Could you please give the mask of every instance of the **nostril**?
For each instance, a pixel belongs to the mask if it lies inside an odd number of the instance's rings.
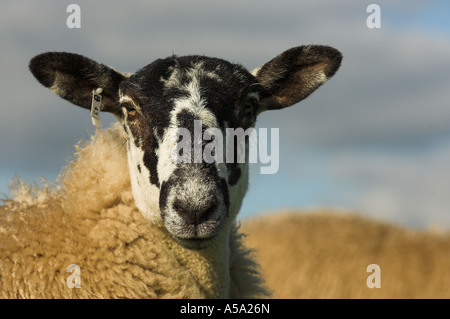
[[[198,218],[197,221],[200,223],[209,220],[216,210],[218,206],[216,201],[215,201],[205,210],[204,210]]]
[[[213,213],[216,209],[218,205],[216,204],[218,203],[213,203],[205,212],[204,214],[207,215],[209,215]]]
[[[173,210],[175,210],[178,214],[182,216],[187,215],[189,215],[189,210],[186,208],[189,207],[186,203],[184,203],[180,200],[175,200],[175,201],[172,206]]]
[[[181,201],[176,200],[173,204],[173,209],[178,212],[180,212],[181,211],[183,207],[181,203],[179,202]]]

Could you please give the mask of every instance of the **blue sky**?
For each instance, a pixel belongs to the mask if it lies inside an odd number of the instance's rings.
[[[318,207],[337,208],[414,227],[426,227],[433,225],[450,228],[450,77],[450,1],[378,1],[381,11],[381,29],[368,29],[366,7],[372,2],[338,1],[204,1],[200,0],[178,1],[112,1],[57,1],[5,0],[0,3],[0,32],[2,43],[0,59],[0,94],[2,98],[0,124],[0,192],[8,194],[7,183],[16,173],[27,181],[39,181],[41,176],[54,180],[73,152],[73,145],[94,131],[87,112],[60,99],[37,83],[27,69],[28,62],[34,55],[47,51],[65,51],[83,54],[125,72],[132,72],[160,57],[176,54],[202,54],[220,57],[253,69],[290,47],[305,44],[327,44],[335,47],[345,54],[343,64],[336,76],[304,101],[283,111],[263,113],[257,127],[280,128],[280,169],[276,175],[259,175],[257,165],[252,166],[249,191],[241,211],[241,218],[248,218],[264,212],[290,208],[302,210]],[[74,2],[80,5],[82,16],[81,29],[66,28],[67,6]],[[102,118],[104,125],[115,119],[107,115]]]
[[[398,2],[404,4],[399,4],[391,10],[387,10],[383,12],[383,17],[386,27],[412,29],[416,29],[416,31],[434,34],[449,35],[450,27],[449,17],[450,13],[450,2],[443,0],[435,1],[427,1],[420,5],[410,7],[403,2]]]

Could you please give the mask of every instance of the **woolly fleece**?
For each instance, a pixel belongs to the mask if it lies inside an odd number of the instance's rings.
[[[450,298],[450,234],[449,230],[434,231],[403,228],[397,225],[369,218],[359,214],[328,209],[298,212],[287,211],[264,215],[244,223],[241,228],[252,235],[244,239],[247,246],[259,249],[260,261],[267,284],[273,291],[273,298],[446,298]],[[380,288],[368,288],[367,280],[371,281],[373,270],[368,271],[367,266],[376,263],[380,268]]]
[[[267,292],[259,273],[259,268],[252,256],[252,251],[245,248],[242,243],[242,237],[234,220],[227,224],[227,228],[214,244],[204,250],[188,250],[178,245],[164,228],[145,219],[135,206],[131,192],[130,179],[126,155],[125,136],[120,125],[116,123],[111,129],[98,131],[89,141],[77,144],[75,156],[62,173],[55,187],[30,185],[18,179],[12,189],[13,199],[4,200],[4,205],[0,207],[0,298],[248,298],[266,296]],[[80,267],[81,288],[69,288],[66,281],[71,274],[67,269],[73,263]]]

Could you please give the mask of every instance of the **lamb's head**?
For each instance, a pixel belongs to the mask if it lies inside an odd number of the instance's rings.
[[[79,106],[90,109],[94,90],[101,88],[101,110],[114,114],[121,123],[127,135],[128,159],[133,193],[137,207],[149,219],[163,224],[175,239],[186,247],[195,248],[205,247],[218,237],[225,225],[233,222],[240,208],[248,183],[248,143],[236,136],[236,132],[248,132],[254,125],[258,114],[265,110],[280,109],[294,104],[306,97],[333,75],[340,66],[342,56],[337,50],[324,46],[304,46],[290,49],[250,73],[243,67],[220,59],[201,56],[170,57],[157,60],[133,74],[125,74],[80,55],[61,52],[49,52],[34,57],[30,63],[30,68],[35,77],[44,85],[63,98]]]

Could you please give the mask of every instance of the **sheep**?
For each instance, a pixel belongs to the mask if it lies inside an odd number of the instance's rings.
[[[325,46],[303,46],[289,49],[250,73],[240,65],[204,56],[173,56],[157,60],[132,74],[124,73],[80,55],[66,52],[49,52],[38,55],[30,61],[30,70],[39,82],[61,97],[83,108],[90,109],[94,125],[99,126],[99,111],[111,112],[119,121],[109,130],[98,130],[89,142],[80,143],[76,148],[75,157],[63,171],[55,186],[38,187],[18,181],[12,191],[13,199],[5,200],[0,210],[0,297],[10,298],[251,298],[269,295],[251,250],[245,248],[236,218],[248,186],[248,162],[226,162],[215,156],[212,162],[197,156],[196,149],[203,151],[209,144],[194,139],[188,142],[180,132],[196,134],[196,125],[200,121],[200,131],[224,132],[229,128],[254,128],[257,115],[264,111],[285,108],[305,98],[336,73],[343,57],[336,49]],[[248,145],[241,147],[236,143],[221,156],[231,153],[239,158],[238,149],[248,157]],[[195,152],[188,152],[187,146],[192,147]],[[218,145],[214,154],[220,154]]]
[[[353,213],[344,213],[325,209],[299,213],[290,211],[269,214],[244,222],[241,227],[242,231],[251,234],[245,240],[246,246],[256,249],[264,277],[275,298],[450,298],[450,233],[443,231],[437,232],[406,229],[390,223],[375,220]]]
[[[76,157],[65,170],[58,183],[59,189],[52,190],[47,187],[41,189],[19,182],[11,189],[16,199],[7,202],[0,210],[0,244],[2,257],[0,261],[0,297],[7,298],[177,298],[223,297],[219,283],[226,284],[231,297],[251,296],[257,293],[265,294],[257,266],[251,257],[251,252],[241,245],[241,236],[234,227],[228,240],[204,250],[194,250],[184,249],[173,241],[166,230],[147,221],[134,205],[127,163],[126,152],[121,145],[124,138],[123,130],[117,123],[112,129],[99,131],[90,142],[78,146]],[[66,271],[70,265],[79,265],[81,289],[68,289],[67,280],[71,274]],[[229,256],[219,254],[220,250],[230,250]],[[223,277],[227,272],[230,268],[231,278]]]

